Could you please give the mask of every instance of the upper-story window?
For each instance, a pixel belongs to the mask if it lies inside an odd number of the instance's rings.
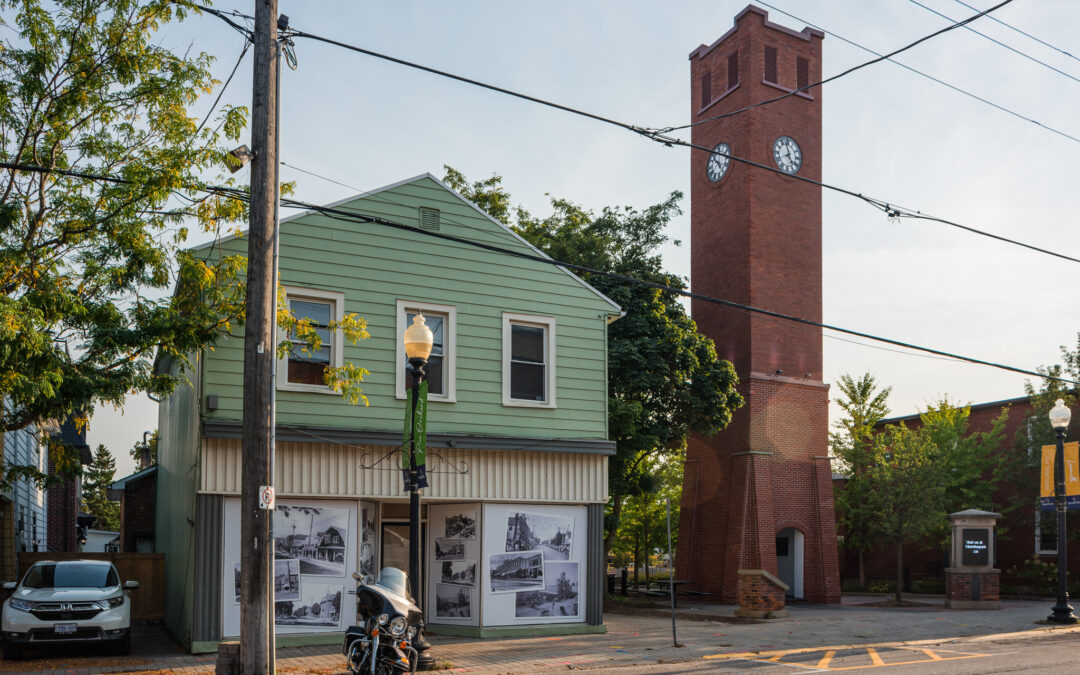
[[[433,347],[426,366],[426,375],[429,400],[452,402],[456,400],[455,354],[456,350],[456,308],[452,306],[399,300],[397,304],[397,328],[396,335],[399,367],[396,376],[396,397],[404,398],[406,389],[412,386],[412,379],[407,369],[407,360],[401,338],[417,313],[422,313],[426,324],[433,332]]]
[[[764,81],[770,83],[778,83],[777,64],[777,48],[770,46],[764,46]]]
[[[278,389],[337,393],[325,384],[324,375],[327,368],[340,367],[343,361],[343,341],[339,330],[329,329],[331,322],[340,321],[344,318],[344,293],[330,291],[285,287],[285,301],[292,315],[298,320],[307,321],[320,340],[317,346],[314,341],[307,341],[293,329],[286,337],[292,344],[286,356],[278,361]]]
[[[537,407],[555,407],[555,318],[508,313],[503,313],[503,405]]]
[[[727,85],[728,90],[735,88],[739,83],[739,65],[738,52],[736,51],[728,56],[727,73],[728,78]]]

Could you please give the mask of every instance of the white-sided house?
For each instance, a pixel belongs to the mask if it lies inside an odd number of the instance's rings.
[[[565,269],[424,235],[434,231],[538,256],[539,252],[429,173],[339,202],[335,207],[416,227],[417,232],[305,213],[281,222],[280,276],[291,311],[321,325],[352,312],[367,319],[370,338],[355,345],[325,329],[323,349],[305,355],[297,349],[278,364],[275,551],[277,636],[322,634],[333,642],[355,618],[354,570],[372,578],[383,565],[408,569],[408,502],[399,467],[407,379],[401,333],[419,310],[436,336],[429,367],[428,487],[422,496],[423,606],[430,631],[491,635],[603,631],[603,510],[607,497],[607,462],[614,449],[607,432],[606,326],[620,315],[620,307]],[[240,487],[243,338],[239,330],[197,359],[189,381],[161,403],[156,550],[167,554],[167,623],[175,636],[198,652],[239,633]],[[323,384],[323,369],[348,361],[369,369],[363,388],[370,406],[350,406]],[[243,236],[196,250],[201,255],[246,254],[247,240]],[[162,357],[158,369],[177,368]]]

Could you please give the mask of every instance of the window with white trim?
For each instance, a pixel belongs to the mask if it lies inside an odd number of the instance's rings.
[[[1043,555],[1057,554],[1057,532],[1056,511],[1048,511],[1036,510],[1034,522],[1035,524],[1035,553]]]
[[[429,401],[455,402],[456,398],[455,355],[456,349],[456,307],[447,305],[397,300],[397,330],[395,335],[400,366],[397,370],[395,383],[397,398],[404,399],[406,390],[412,385],[412,379],[406,368],[407,361],[402,340],[402,335],[418,313],[422,313],[426,324],[433,332],[433,347],[426,366]]]
[[[278,360],[277,389],[328,393],[336,393],[324,383],[325,369],[339,367],[343,364],[343,337],[340,330],[333,330],[328,327],[333,322],[340,322],[344,317],[344,294],[339,292],[289,287],[285,287],[285,301],[289,310],[296,319],[309,321],[322,342],[316,350],[312,344],[302,340],[292,331],[284,337],[293,343],[286,356]]]
[[[555,318],[509,313],[503,313],[503,405],[535,407],[555,407],[555,325]]]

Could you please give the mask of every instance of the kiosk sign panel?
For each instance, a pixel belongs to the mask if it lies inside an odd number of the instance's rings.
[[[984,567],[989,565],[989,544],[990,530],[982,528],[964,528],[962,532],[962,564],[966,567]]]

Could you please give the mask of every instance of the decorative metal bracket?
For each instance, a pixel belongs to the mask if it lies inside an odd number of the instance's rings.
[[[441,465],[434,464],[426,473],[430,474],[452,474],[465,475],[471,472],[471,467],[468,461],[463,459],[455,462],[438,453],[429,450],[428,454],[431,459],[436,459],[450,466],[449,471],[437,467]],[[401,467],[387,468],[377,468],[381,464],[392,458],[403,449],[399,446],[379,457],[368,465],[370,455],[366,453],[360,456],[360,470],[401,471]]]

